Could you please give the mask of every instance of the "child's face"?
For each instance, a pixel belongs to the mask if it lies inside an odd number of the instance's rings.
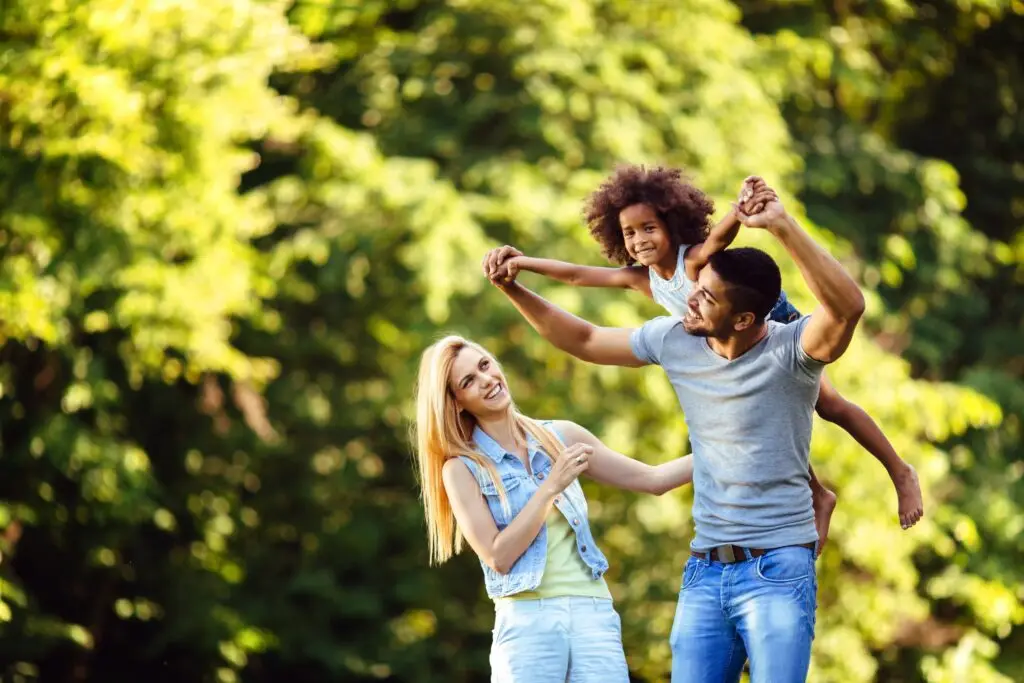
[[[673,246],[668,230],[653,208],[646,204],[629,205],[619,213],[619,220],[627,253],[638,263],[645,266],[652,266],[658,264],[668,267],[674,266]]]

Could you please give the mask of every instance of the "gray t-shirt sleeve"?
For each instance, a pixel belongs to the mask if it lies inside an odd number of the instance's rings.
[[[648,321],[641,327],[634,330],[630,337],[631,349],[637,359],[650,364],[661,365],[661,360],[665,338],[671,329],[680,322],[678,318],[663,316]]]
[[[824,368],[826,364],[813,358],[806,353],[802,346],[801,337],[810,319],[810,315],[788,324],[769,322],[779,328],[775,333],[775,351],[784,366],[789,369],[798,377],[814,383],[819,382]]]

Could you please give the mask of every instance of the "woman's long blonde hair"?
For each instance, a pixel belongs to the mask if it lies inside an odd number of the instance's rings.
[[[422,355],[417,382],[417,408],[415,428],[416,455],[424,505],[431,564],[441,564],[462,550],[463,537],[457,526],[442,478],[442,467],[448,459],[462,456],[470,459],[485,471],[497,488],[503,506],[508,504],[495,463],[488,457],[479,453],[473,445],[472,434],[475,423],[473,416],[459,410],[449,384],[451,368],[459,353],[465,348],[474,349],[500,366],[492,354],[478,344],[458,336],[445,337],[426,349]],[[520,413],[513,402],[508,409],[517,437],[532,436],[552,459],[556,460],[563,450],[557,438],[540,424]]]

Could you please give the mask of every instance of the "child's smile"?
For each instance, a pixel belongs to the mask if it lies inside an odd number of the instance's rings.
[[[662,220],[651,206],[642,203],[629,206],[620,212],[619,217],[624,243],[628,254],[639,264],[656,268],[660,275],[671,277],[675,270],[676,260],[670,236]]]

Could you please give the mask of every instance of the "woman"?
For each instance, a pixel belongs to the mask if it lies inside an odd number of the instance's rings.
[[[587,519],[587,503],[577,477],[584,472],[598,482],[659,495],[692,480],[692,456],[654,467],[611,450],[585,429],[569,421],[537,422],[521,414],[514,405],[498,361],[479,345],[460,337],[448,336],[424,351],[419,372],[417,406],[417,451],[432,563],[440,564],[461,550],[463,537],[480,558],[488,594],[496,604],[496,619],[491,654],[492,681],[499,683],[629,681],[621,640],[621,625],[603,576],[609,565],[594,540]]]

